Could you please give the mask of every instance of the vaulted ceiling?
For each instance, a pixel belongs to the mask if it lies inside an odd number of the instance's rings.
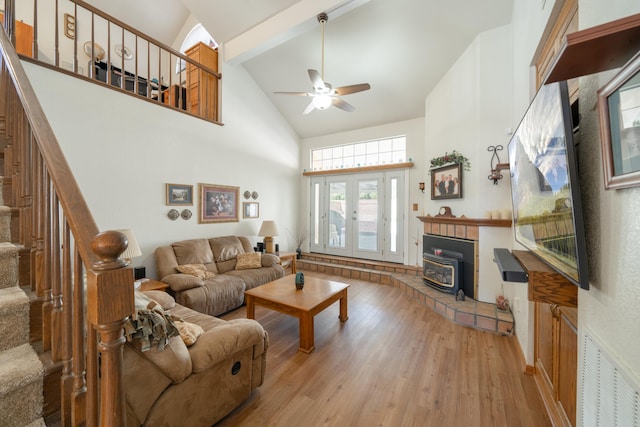
[[[189,16],[193,15],[223,47],[224,60],[234,64],[242,64],[265,94],[302,138],[357,129],[424,116],[424,103],[427,95],[480,32],[508,24],[511,18],[513,0],[299,0],[88,0],[95,6],[171,46]],[[334,108],[302,114],[310,99],[306,97],[275,95],[275,91],[312,91],[307,69],[321,70],[321,27],[316,18],[319,12],[328,12],[329,19],[325,26],[325,80],[335,87],[366,82],[372,86],[370,90],[345,96],[343,99],[355,107],[355,111],[347,112]]]

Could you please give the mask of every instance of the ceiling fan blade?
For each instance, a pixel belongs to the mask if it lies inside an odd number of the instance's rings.
[[[315,109],[313,102],[311,102],[305,109],[303,112],[303,115],[307,115],[308,114]]]
[[[350,112],[354,111],[356,109],[352,105],[341,99],[337,97],[333,97],[335,98],[332,98],[332,105],[345,111]]]
[[[274,94],[286,95],[303,96],[314,96],[314,94],[306,92],[274,92]]]
[[[308,69],[308,73],[311,81],[314,88],[315,89],[321,90],[325,88],[325,83],[322,78],[322,77],[318,71],[313,69]]]
[[[346,86],[339,87],[335,89],[336,93],[340,96],[359,92],[363,91],[368,90],[370,89],[370,85],[367,83],[361,83],[363,84],[358,84]]]

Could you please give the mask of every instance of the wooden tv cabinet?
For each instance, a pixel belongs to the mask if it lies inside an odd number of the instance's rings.
[[[535,303],[534,316],[534,366],[532,370],[536,384],[554,426],[576,426],[576,418],[577,351],[578,339],[577,333],[578,317],[577,307],[578,301],[578,287],[529,252],[514,250],[513,254],[528,274],[528,299]]]

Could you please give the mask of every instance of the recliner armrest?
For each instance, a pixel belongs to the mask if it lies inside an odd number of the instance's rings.
[[[181,291],[193,288],[198,287],[204,286],[205,283],[203,279],[200,279],[192,275],[181,273],[173,273],[175,274],[170,274],[162,278],[161,281],[166,283],[170,286],[173,291]]]
[[[272,266],[280,263],[280,259],[276,255],[267,253],[263,253],[261,257],[261,263],[262,267],[272,267]]]
[[[242,350],[251,347],[257,346],[259,353],[264,352],[265,348],[266,334],[263,328],[257,321],[250,319],[236,319],[227,321],[223,324],[214,328],[208,330],[202,335],[198,339],[194,345],[189,348],[192,362],[192,368],[194,373],[200,372]]]

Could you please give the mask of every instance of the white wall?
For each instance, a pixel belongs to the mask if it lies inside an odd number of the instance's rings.
[[[225,126],[219,126],[89,83],[54,72],[29,63],[23,63],[100,230],[133,228],[144,255],[133,260],[135,266],[146,265],[148,277],[155,277],[154,249],[158,246],[184,239],[232,234],[249,236],[255,243],[262,220],[275,219],[282,235],[275,239],[283,250],[296,248],[287,230],[294,230],[297,221],[300,172],[298,138],[242,67],[222,64],[223,81],[222,119]],[[241,201],[244,190],[259,192],[260,218],[243,220],[231,223],[211,224],[198,224],[198,182],[239,187]],[[170,221],[166,213],[173,207],[165,206],[165,183],[194,184],[193,218]]]
[[[597,90],[606,84],[619,70],[614,70],[580,78],[581,122],[580,126],[581,144],[579,152],[581,184],[585,214],[590,275],[590,290],[579,290],[579,361],[582,354],[582,342],[587,332],[601,341],[606,352],[621,364],[636,383],[640,385],[640,342],[638,338],[640,329],[640,282],[640,265],[638,259],[640,236],[640,188],[605,191],[602,164],[602,153],[600,143],[598,109],[593,107],[597,101]],[[592,1],[579,2],[579,25],[581,29],[587,28],[640,12],[640,2],[620,0]],[[582,393],[581,380],[583,375],[579,374],[578,395]],[[582,412],[579,406],[578,419]]]
[[[640,383],[640,342],[637,338],[640,327],[640,288],[636,278],[640,276],[640,265],[637,261],[638,245],[640,238],[640,224],[637,213],[640,209],[640,188],[612,191],[604,191],[598,113],[596,106],[597,90],[609,81],[617,71],[610,71],[580,78],[580,123],[579,172],[586,226],[587,248],[589,258],[590,290],[579,290],[579,361],[582,354],[582,340],[587,331],[599,338],[608,353],[628,369],[626,373]],[[530,65],[554,3],[548,0],[542,10],[540,2],[531,2],[527,0],[516,0],[514,4],[513,24],[514,56],[514,89],[513,94],[514,118],[522,115],[528,106],[531,96]],[[579,0],[579,28],[584,29],[640,12],[640,3],[626,0]],[[526,362],[531,363],[533,359],[533,350],[530,346]],[[581,382],[583,374],[581,365],[577,376]],[[578,407],[578,424],[581,424],[580,411]],[[534,328],[531,315],[529,330]],[[582,388],[578,383],[578,395]]]
[[[511,210],[510,181],[508,171],[503,171],[504,178],[496,185],[487,178],[490,173],[492,153],[487,150],[489,146],[503,145],[503,150],[497,152],[502,163],[508,163],[507,147],[510,137],[509,129],[515,130],[517,124],[512,109],[513,77],[513,62],[512,25],[507,25],[480,34],[456,62],[426,99],[425,104],[426,129],[425,158],[428,167],[432,158],[439,157],[455,149],[471,160],[471,171],[463,171],[463,195],[462,199],[430,200],[430,195],[424,196],[428,214],[436,215],[440,206],[450,206],[454,215],[475,218],[484,218],[487,211]],[[481,227],[479,238],[479,279],[477,300],[494,303],[496,296],[503,294],[510,300],[514,314],[517,338],[524,353],[528,354],[530,344],[528,323],[529,315],[526,284],[503,282],[493,258],[493,248],[513,248],[512,228]]]
[[[418,226],[422,231],[422,223],[416,217],[424,214],[424,206],[421,193],[418,187],[418,182],[428,182],[424,172],[425,168],[424,155],[424,118],[415,119],[362,129],[317,137],[302,139],[300,161],[303,169],[310,170],[310,150],[315,148],[352,143],[401,135],[406,135],[407,158],[411,158],[414,164],[413,168],[409,169],[406,183],[406,212],[409,219],[406,223],[408,236],[405,240],[405,265],[416,265],[417,253],[421,253],[422,244],[421,240],[418,248],[414,243]],[[309,215],[309,177],[303,177],[300,196],[300,204],[304,207],[301,212],[301,223],[308,227]],[[412,203],[418,203],[418,211],[412,211]]]

